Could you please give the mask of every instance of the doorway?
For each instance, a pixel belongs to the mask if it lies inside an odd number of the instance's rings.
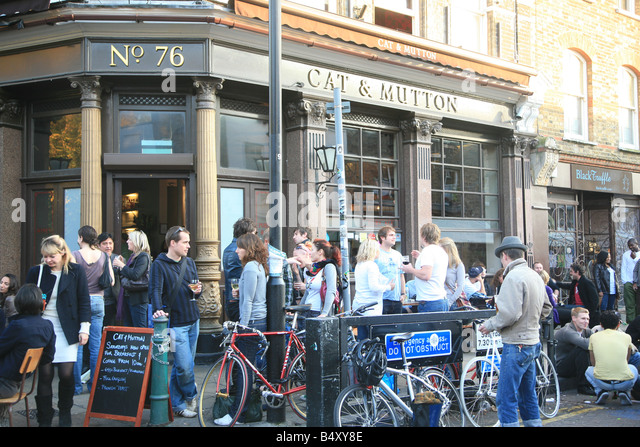
[[[165,235],[168,229],[177,225],[189,228],[190,219],[189,192],[189,180],[185,178],[160,178],[156,175],[139,178],[116,178],[114,182],[114,207],[113,212],[115,253],[121,254],[126,260],[130,254],[127,247],[127,234],[135,230],[142,230],[147,236],[149,243],[152,258],[166,250]]]

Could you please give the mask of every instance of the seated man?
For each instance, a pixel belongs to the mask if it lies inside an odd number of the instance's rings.
[[[612,391],[617,392],[622,405],[631,405],[631,399],[629,393],[638,378],[638,372],[635,366],[628,364],[632,349],[631,337],[627,334],[618,330],[620,323],[620,316],[614,311],[606,311],[601,314],[601,324],[604,330],[593,334],[589,340],[589,352],[592,366],[588,367],[585,373],[586,378],[593,386],[597,394],[596,404],[603,405]]]
[[[465,279],[463,290],[467,300],[471,305],[480,308],[485,308],[487,297],[482,276],[484,269],[478,265],[469,269],[468,278]]]
[[[590,316],[588,310],[582,307],[575,307],[571,309],[571,321],[567,323],[560,329],[555,332],[554,336],[557,341],[556,354],[556,371],[560,377],[572,378],[577,377],[577,390],[579,394],[595,395],[595,391],[585,377],[585,372],[590,365],[590,361],[588,348],[589,344],[589,337],[593,334],[589,327]]]

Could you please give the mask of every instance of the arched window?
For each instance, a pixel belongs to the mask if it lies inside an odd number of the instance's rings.
[[[638,80],[636,74],[628,68],[621,67],[619,71],[619,90],[618,94],[619,108],[619,146],[622,148],[639,149],[638,132]]]
[[[564,127],[565,137],[583,140],[588,140],[588,111],[587,107],[588,101],[587,66],[587,62],[582,56],[575,52],[570,50],[565,50],[563,57],[563,85],[562,90],[564,94]]]

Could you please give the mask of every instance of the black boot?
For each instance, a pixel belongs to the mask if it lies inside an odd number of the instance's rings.
[[[37,395],[35,398],[37,410],[37,417],[38,423],[40,427],[51,427],[54,411],[52,404],[52,395],[42,396]]]
[[[59,427],[71,427],[72,423],[71,413],[71,409],[73,405],[74,389],[73,382],[71,386],[65,386],[61,383],[59,387],[59,399],[58,403],[59,415]]]

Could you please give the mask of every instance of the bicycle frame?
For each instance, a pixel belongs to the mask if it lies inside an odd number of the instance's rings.
[[[257,332],[237,333],[237,325],[232,334],[230,344],[224,354],[225,358],[223,365],[231,352],[235,353],[253,372],[256,376],[268,389],[271,394],[277,397],[282,397],[299,391],[306,388],[306,384],[283,393],[284,384],[289,364],[289,358],[292,346],[295,345],[300,352],[306,354],[304,345],[293,331],[283,331]],[[275,387],[264,377],[260,371],[240,350],[236,345],[236,340],[240,337],[254,337],[269,336],[271,335],[280,335],[289,336],[286,348],[285,355],[281,370],[279,384]]]

